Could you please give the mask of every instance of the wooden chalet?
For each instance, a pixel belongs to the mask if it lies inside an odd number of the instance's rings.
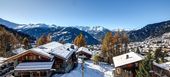
[[[77,64],[77,60],[76,56],[75,51],[72,50],[72,49],[62,46],[63,47],[58,47],[53,50],[51,50],[53,51],[49,53],[53,55],[54,55],[54,62],[55,60],[54,67],[52,68],[56,69],[55,72],[60,73],[65,73],[70,72],[70,70],[74,68],[76,65],[77,67],[78,62]]]
[[[51,76],[53,72],[62,73],[69,72],[74,67],[77,62],[77,58],[76,58],[74,50],[69,49],[69,48],[64,46],[64,45],[57,42],[52,42],[41,46],[24,51],[23,52],[13,56],[7,59],[6,61],[10,62],[14,62],[14,68],[15,66],[14,73],[15,77],[49,77]]]
[[[21,53],[11,57],[6,61],[13,61],[14,63],[14,76],[17,77],[50,77],[50,76],[52,73],[51,68],[52,70],[53,62],[53,57],[49,55],[49,56],[42,53],[42,52],[30,50],[26,50],[28,51],[25,51]],[[39,64],[44,64],[42,65],[37,65]],[[49,64],[46,66],[44,65]]]
[[[140,55],[134,52],[130,52],[128,53],[114,57],[113,58],[113,59],[115,70],[113,71],[115,76],[113,77],[135,77],[136,75],[136,71],[134,70],[138,69],[139,63],[140,61],[144,59],[143,56]]]
[[[160,64],[155,62],[154,60],[152,68],[152,77],[170,77],[170,62],[160,63]]]
[[[85,59],[90,59],[92,57],[92,53],[89,49],[84,47],[80,47],[77,51],[76,54],[79,56],[85,56],[87,58]]]

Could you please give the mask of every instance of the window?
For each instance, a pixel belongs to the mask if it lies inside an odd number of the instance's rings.
[[[27,55],[26,57],[25,55],[25,60],[29,60]]]
[[[56,68],[60,68],[60,65],[58,64],[55,65]]]
[[[38,59],[41,60],[41,56],[38,56]]]
[[[29,56],[29,60],[33,60],[33,57],[31,56]]]
[[[44,71],[39,72],[41,73],[41,76],[46,76],[48,74]]]
[[[32,56],[32,60],[36,60],[36,56]]]

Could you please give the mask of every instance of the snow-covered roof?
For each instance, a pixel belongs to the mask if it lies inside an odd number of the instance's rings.
[[[80,47],[77,52],[84,52],[92,55],[92,53],[89,49],[84,47]]]
[[[74,51],[69,49],[70,48],[68,48],[64,46],[60,46],[55,48],[52,50],[53,51],[49,53],[52,54],[56,56],[60,57],[66,60],[69,58],[70,58],[70,57]]]
[[[14,70],[16,71],[20,71],[33,70],[50,70],[52,67],[54,62],[24,62],[26,63],[22,63],[18,64]]]
[[[56,42],[51,42],[37,47],[35,48],[29,49],[32,51],[43,55],[48,57],[53,58],[54,56],[48,53],[51,53],[56,47],[63,46],[63,44]]]
[[[72,50],[66,46],[60,43],[56,42],[51,42],[37,47],[35,48],[30,49],[25,51],[13,56],[14,57],[10,57],[12,58],[21,54],[25,54],[29,52],[31,52],[39,54],[47,57],[52,59],[55,55],[57,58],[57,56],[66,60],[69,58],[74,51],[75,50]]]
[[[170,71],[170,62],[163,63],[159,64],[154,61],[153,64],[159,67],[168,71]]]
[[[21,48],[18,48],[14,50],[11,51],[15,54],[18,54],[23,52],[26,51],[24,48],[20,47]]]
[[[51,50],[59,46],[63,46],[64,45],[58,42],[51,42],[37,47],[36,48],[46,52],[51,52]]]
[[[71,46],[74,46],[74,49],[72,50],[77,50],[78,48],[79,47],[75,45],[70,43],[67,43],[63,45],[71,49],[72,49]]]
[[[39,54],[47,57],[52,59],[54,56],[48,53],[52,52],[53,49],[59,46],[62,46],[63,44],[56,42],[52,42],[39,46],[38,47],[27,50],[25,50],[16,55],[13,56],[8,59],[11,60],[9,59],[19,58],[17,57],[23,54],[25,54],[31,52]]]
[[[0,66],[4,64],[4,61],[8,58],[0,57],[0,58]]]
[[[140,61],[144,59],[144,57],[134,52],[130,52],[128,53],[114,57],[113,58],[114,66],[117,67],[121,66],[132,63]],[[127,57],[128,54],[128,59]]]
[[[41,50],[42,49],[36,48],[31,49],[29,50],[38,54],[40,54],[47,57],[51,58],[55,57],[54,56],[46,52]]]

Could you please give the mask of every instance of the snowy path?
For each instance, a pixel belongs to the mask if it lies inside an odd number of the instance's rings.
[[[114,68],[110,67],[112,66],[105,63],[101,63],[103,62],[99,63],[99,65],[95,65],[91,62],[93,61],[87,61],[86,60],[85,65],[84,77],[113,77],[112,73],[112,69]],[[73,70],[69,73],[57,75],[57,74],[51,77],[82,77],[81,64],[79,63],[78,67]]]

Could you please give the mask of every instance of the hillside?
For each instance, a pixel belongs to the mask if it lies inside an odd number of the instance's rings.
[[[16,36],[19,40],[19,37],[23,37],[22,38],[26,37],[31,40],[34,41],[35,39],[35,38],[31,36],[21,32],[15,30],[11,28],[9,28],[4,25],[0,24],[0,27],[4,28],[5,30],[13,34],[15,35],[13,36]]]
[[[131,41],[143,41],[147,38],[149,37],[152,38],[163,35],[165,33],[170,32],[170,19],[169,21],[165,21],[157,23],[151,24],[149,24],[142,28],[138,30],[128,32],[129,37]]]

